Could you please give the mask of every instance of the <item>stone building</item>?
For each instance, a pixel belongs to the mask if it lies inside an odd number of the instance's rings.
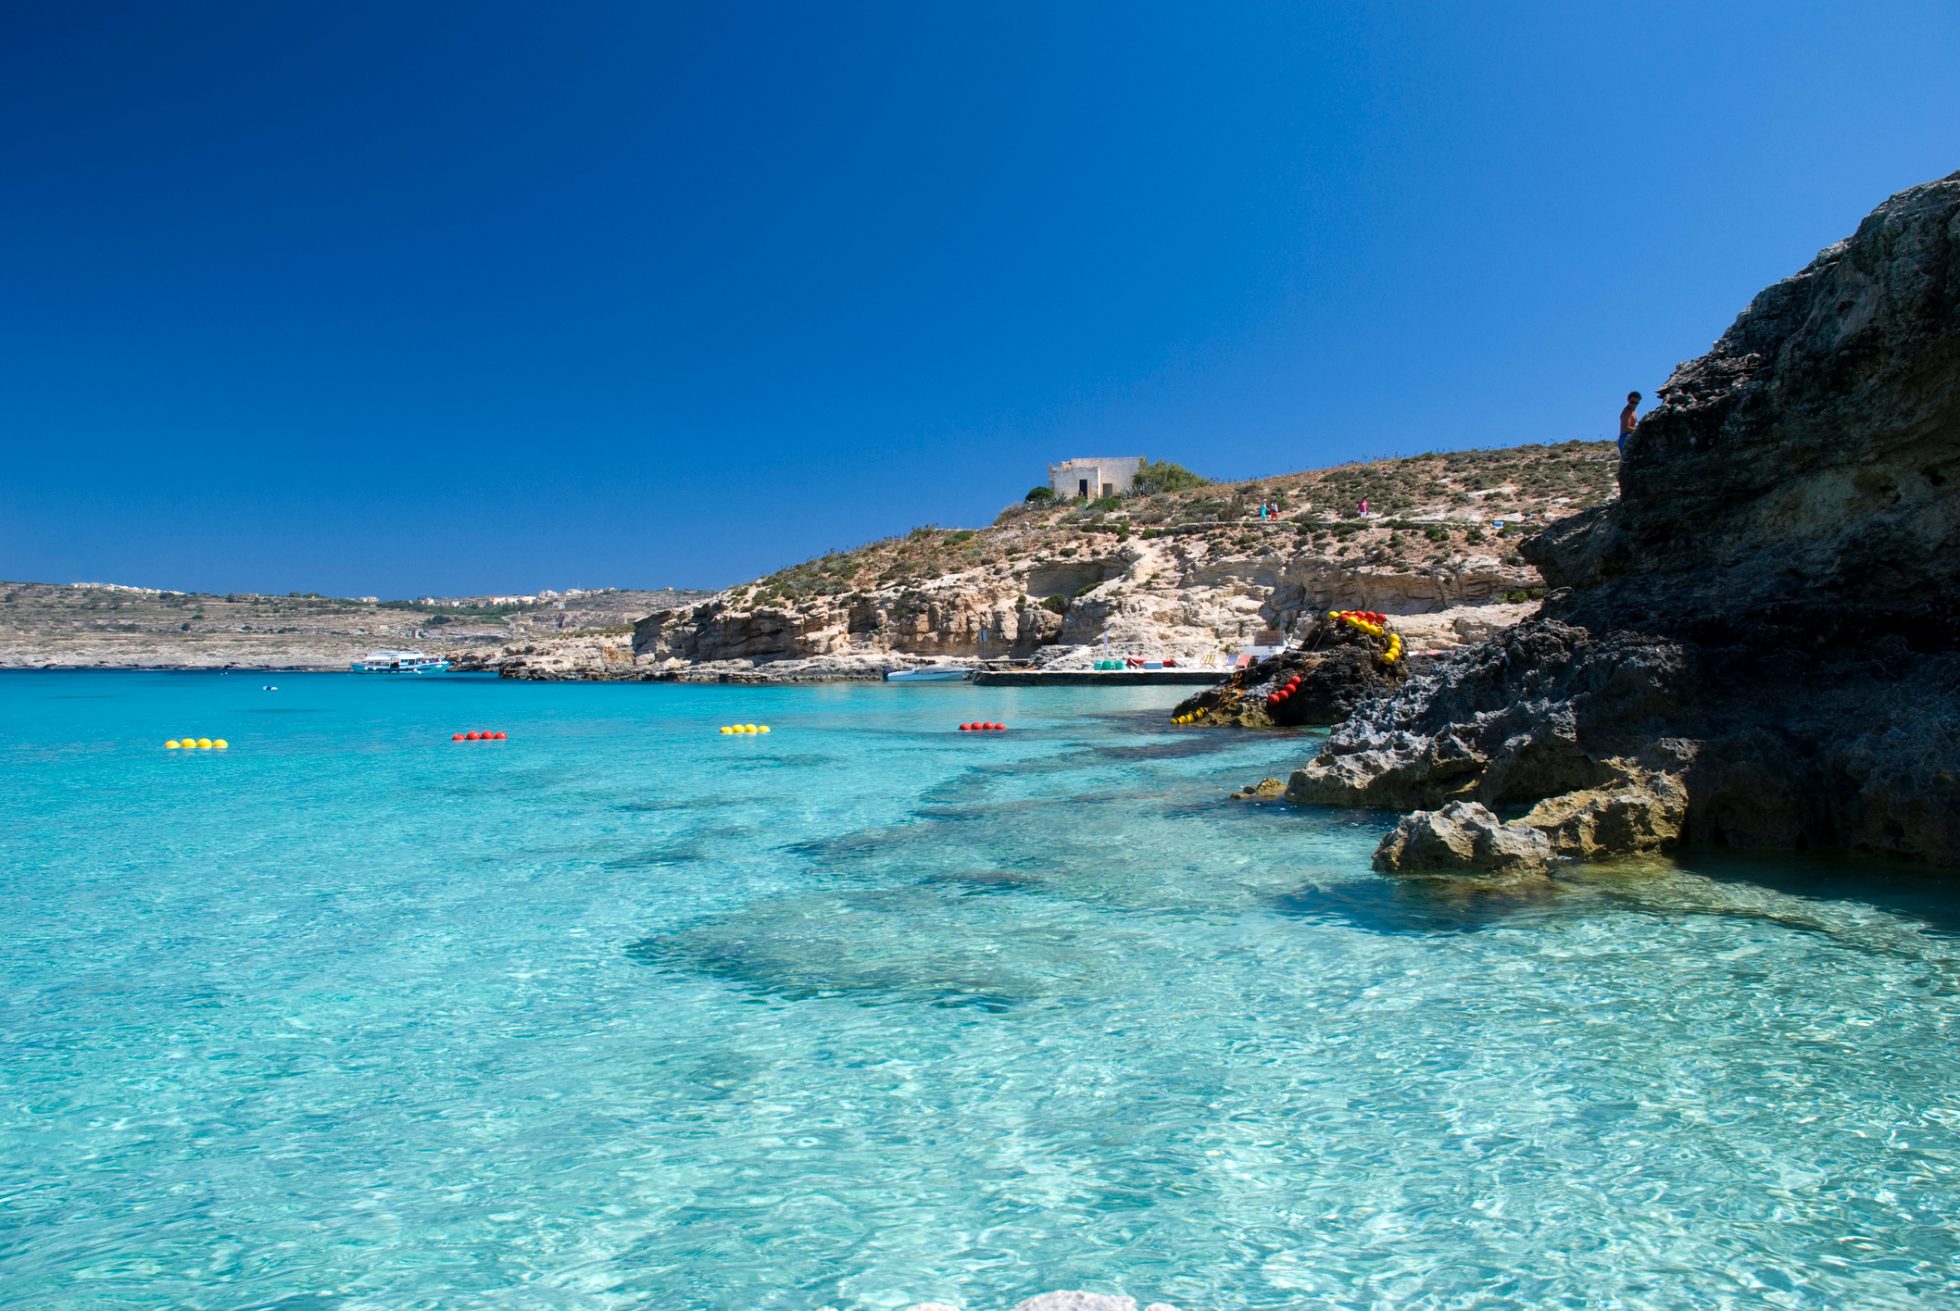
[[[1097,498],[1129,492],[1144,457],[1071,458],[1049,467],[1051,489],[1058,499]]]

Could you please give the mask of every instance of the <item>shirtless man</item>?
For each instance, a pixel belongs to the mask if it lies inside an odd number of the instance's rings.
[[[1627,404],[1620,414],[1618,444],[1620,453],[1624,454],[1627,439],[1634,431],[1639,421],[1637,413],[1638,405],[1642,398],[1638,391],[1628,393]]]

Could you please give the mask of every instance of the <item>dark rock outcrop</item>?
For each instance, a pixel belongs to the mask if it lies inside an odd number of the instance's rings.
[[[1172,709],[1173,719],[1209,726],[1268,727],[1324,726],[1339,723],[1365,701],[1393,689],[1407,674],[1410,667],[1398,648],[1391,654],[1387,641],[1322,616],[1313,622],[1299,645],[1235,671],[1218,685],[1185,699]]]
[[[1293,801],[1432,808],[1460,799],[1518,811],[1563,854],[1591,856],[1693,843],[1845,850],[1960,867],[1960,353],[1960,173],[1896,195],[1799,274],[1762,292],[1706,357],[1678,367],[1626,448],[1620,501],[1557,523],[1524,548],[1552,588],[1541,615],[1455,656],[1359,711],[1288,784]]]

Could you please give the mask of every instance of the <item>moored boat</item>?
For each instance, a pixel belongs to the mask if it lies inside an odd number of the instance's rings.
[[[972,677],[973,670],[963,667],[937,666],[902,670],[886,670],[885,681],[900,682],[943,682],[966,681]]]
[[[384,650],[371,652],[362,659],[351,662],[352,673],[427,674],[446,672],[451,666],[451,661],[419,651]]]

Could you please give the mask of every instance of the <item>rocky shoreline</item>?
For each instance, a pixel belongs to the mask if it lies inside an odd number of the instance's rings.
[[[1947,867],[1960,866],[1960,361],[1960,174],[1897,194],[1803,271],[1761,293],[1707,355],[1677,368],[1626,449],[1620,500],[1557,523],[1524,547],[1551,587],[1541,614],[1445,661],[1353,715],[1287,784],[1291,802],[1412,809],[1375,855],[1379,868],[1408,874],[1538,879],[1561,857],[1594,859],[1691,844],[1838,851]]]
[[[1433,454],[1088,502],[1014,504],[984,529],[926,528],[793,566],[697,600],[650,611],[633,626],[631,636],[542,637],[462,654],[465,666],[516,678],[726,682],[852,680],[937,663],[1013,656],[1049,670],[1089,669],[1098,658],[1135,657],[1224,670],[1239,650],[1292,637],[1331,605],[1390,612],[1418,650],[1444,650],[1487,636],[1530,613],[1544,585],[1517,546],[1551,520],[1611,498],[1615,452],[1608,442],[1567,443]]]
[[[876,681],[892,670],[971,665],[974,656],[918,651],[916,643],[869,643],[819,655],[706,659],[676,658],[638,650],[623,642],[559,640],[499,648],[446,652],[461,672],[493,672],[507,678],[540,681],[629,681],[748,684]],[[1135,624],[1125,629],[1121,640],[1068,643],[1057,641],[1035,647],[1027,658],[1035,668],[1052,671],[1087,671],[1100,659],[1133,657],[1157,659],[1166,654],[1191,668],[1216,668],[1220,681],[1228,677],[1226,662],[1234,641],[1245,641],[1233,624],[1221,624],[1218,632],[1205,636]],[[1428,655],[1447,651],[1500,629],[1536,609],[1535,603],[1497,603],[1451,607],[1431,613],[1395,616],[1397,627]]]

